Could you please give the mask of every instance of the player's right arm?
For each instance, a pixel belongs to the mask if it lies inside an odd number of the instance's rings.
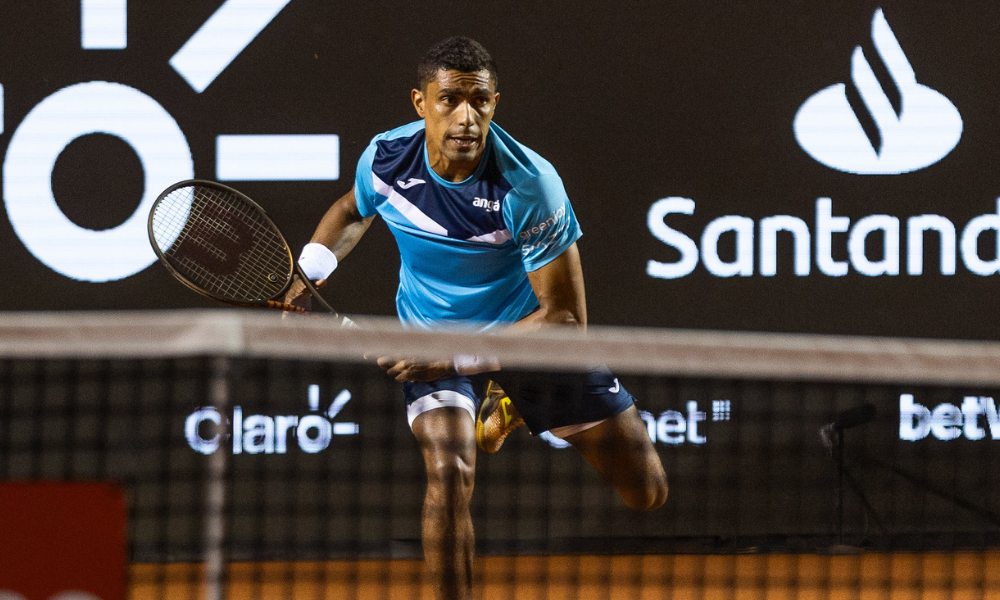
[[[331,206],[321,220],[310,242],[323,244],[333,252],[340,261],[351,251],[369,227],[375,216],[363,217],[358,208],[353,188]]]
[[[348,255],[367,230],[375,216],[363,217],[358,209],[355,193],[353,189],[332,204],[322,218],[309,243],[321,244],[333,252],[338,262]],[[309,291],[297,276],[285,297],[285,302],[308,308]],[[315,282],[317,286],[325,285],[325,280]]]

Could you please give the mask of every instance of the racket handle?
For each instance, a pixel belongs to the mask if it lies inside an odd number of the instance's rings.
[[[317,314],[295,305],[274,301],[267,300],[266,303],[266,308],[277,309],[290,312]],[[360,326],[348,317],[334,313],[333,316],[338,317],[341,321],[341,327],[351,329],[356,328],[360,328]]]
[[[298,312],[303,313],[310,312],[305,309],[301,307],[290,304],[275,301],[267,300],[266,303],[267,308],[275,309],[292,312]]]

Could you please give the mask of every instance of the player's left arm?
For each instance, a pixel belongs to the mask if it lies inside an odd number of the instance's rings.
[[[536,270],[528,272],[528,279],[539,302],[539,309],[514,324],[511,329],[527,331],[550,325],[568,325],[586,328],[587,318],[584,281],[579,251],[574,241],[562,254]]]

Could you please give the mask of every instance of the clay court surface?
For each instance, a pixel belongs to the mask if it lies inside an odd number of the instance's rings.
[[[553,556],[481,557],[477,562],[476,598],[492,600],[649,600],[660,599],[683,600],[792,600],[971,600],[1000,599],[1000,552],[975,553],[871,554],[845,556],[794,555],[630,556]],[[230,582],[227,597],[233,600],[276,598],[299,600],[334,599],[434,599],[431,589],[422,581],[420,561],[413,560],[364,561],[233,563],[228,570]],[[200,583],[201,566],[189,564],[132,566],[132,600],[185,600],[203,597]]]

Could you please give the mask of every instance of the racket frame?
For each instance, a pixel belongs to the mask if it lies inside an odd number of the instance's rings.
[[[147,223],[147,231],[151,245],[159,260],[176,279],[195,292],[212,299],[240,307],[279,309],[292,312],[310,312],[304,308],[272,299],[285,294],[294,282],[296,274],[301,279],[311,294],[321,305],[326,310],[339,318],[340,314],[326,302],[310,279],[305,275],[292,255],[290,246],[277,226],[262,207],[243,193],[233,188],[211,180],[193,179],[176,182],[161,192],[151,207]],[[175,268],[157,244],[153,229],[153,223],[155,212],[161,200],[178,189],[196,186],[214,188],[234,195],[255,209],[268,224],[284,245],[292,267],[292,275],[280,291],[275,294],[269,299],[256,302],[252,301],[242,301],[216,295],[193,283]]]

